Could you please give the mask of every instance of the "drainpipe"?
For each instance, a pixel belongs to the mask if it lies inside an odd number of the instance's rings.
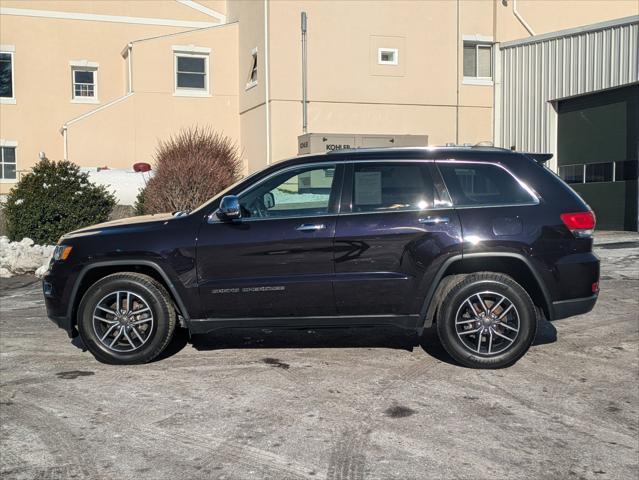
[[[132,51],[133,45],[132,43],[128,43],[127,48],[127,66],[128,82],[128,86],[127,93],[130,93],[129,94],[133,92],[132,77]]]
[[[455,144],[459,146],[459,115],[460,81],[459,74],[460,50],[459,48],[460,44],[459,40],[460,34],[459,23],[460,19],[459,10],[459,0],[457,0],[456,3],[456,71],[456,94],[455,117]]]
[[[307,41],[306,37],[307,33],[307,15],[305,11],[301,11],[301,24],[302,46],[302,103],[303,111],[302,109],[303,117],[303,133],[306,134],[308,129],[307,106],[308,101],[307,98]]]
[[[531,36],[534,36],[535,34],[531,27],[519,13],[517,9],[517,0],[513,0],[513,13],[514,15],[520,22]]]
[[[265,62],[265,100],[266,122],[266,164],[270,166],[271,160],[271,136],[270,113],[269,68],[269,19],[268,15],[269,7],[268,0],[264,0],[264,28],[265,56],[264,54]]]
[[[60,130],[60,132],[63,136],[63,160],[66,161],[68,160],[68,146],[67,127],[65,123]]]

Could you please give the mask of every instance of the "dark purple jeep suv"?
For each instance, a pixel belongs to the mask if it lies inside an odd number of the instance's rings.
[[[525,354],[534,338],[539,317],[554,320],[591,311],[598,296],[599,260],[591,251],[595,216],[579,196],[542,164],[550,157],[485,147],[362,149],[301,157],[275,164],[239,182],[194,211],[138,217],[84,228],[61,237],[43,285],[49,317],[72,336],[78,335],[98,360],[119,365],[152,361],[168,344],[177,325],[197,334],[228,327],[327,327],[392,325],[421,332],[434,324],[444,348],[461,364],[482,369],[509,366]]]

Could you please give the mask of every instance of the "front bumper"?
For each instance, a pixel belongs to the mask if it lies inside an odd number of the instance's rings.
[[[59,327],[65,330],[71,339],[78,335],[78,333],[73,323],[69,307],[70,297],[69,293],[73,278],[65,275],[58,275],[52,274],[50,270],[43,279],[42,286],[46,309],[48,318]]]
[[[587,313],[591,311],[594,307],[598,298],[598,294],[588,297],[557,301],[552,303],[553,311],[553,320],[557,320]]]
[[[56,316],[48,315],[49,319],[60,328],[64,329],[68,333],[69,338],[74,338],[79,334],[72,323],[70,318],[66,316]]]

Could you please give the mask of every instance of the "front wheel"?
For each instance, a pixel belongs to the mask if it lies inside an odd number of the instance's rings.
[[[507,275],[487,272],[469,275],[451,289],[444,298],[438,310],[437,321],[437,331],[441,342],[446,351],[462,365],[473,368],[502,368],[512,365],[526,353],[533,341],[537,330],[537,318],[534,305],[529,295],[520,285]]]
[[[176,322],[176,315],[170,296],[162,285],[154,279],[146,275],[129,272],[123,272],[106,276],[90,286],[84,295],[78,309],[78,329],[87,348],[100,362],[112,364],[136,364],[149,362],[163,351],[171,340]]]

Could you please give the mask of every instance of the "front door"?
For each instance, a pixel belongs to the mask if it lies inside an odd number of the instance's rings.
[[[438,269],[447,258],[461,253],[461,229],[459,220],[433,163],[421,161],[357,162],[349,167],[344,180],[344,202],[337,224],[335,240],[335,293],[338,315],[387,316],[415,316],[420,310],[427,290]]]
[[[335,315],[335,306],[332,288],[333,262],[333,241],[341,182],[341,168],[333,164],[317,164],[286,168],[266,178],[239,195],[242,217],[240,221],[224,222],[214,217],[203,224],[200,230],[197,249],[197,266],[200,294],[208,318],[243,318]]]

